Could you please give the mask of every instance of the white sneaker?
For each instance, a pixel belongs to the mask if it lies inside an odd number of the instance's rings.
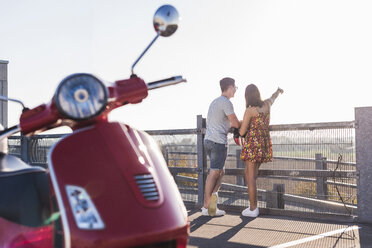
[[[212,193],[210,200],[210,202],[208,208],[208,212],[210,216],[214,216],[216,214],[217,206],[218,195],[216,191],[215,193]]]
[[[208,209],[204,207],[202,207],[201,210],[201,215],[204,216],[209,216]]]
[[[227,213],[223,210],[219,210],[221,209],[216,208],[216,211],[214,216],[222,216],[226,214]],[[208,212],[208,209],[203,207],[201,209],[201,215],[204,216],[210,216]]]
[[[259,214],[259,210],[257,207],[255,210],[251,211],[249,207],[247,208],[246,209],[242,211],[242,215],[248,217],[254,217],[254,218],[258,216]]]
[[[227,213],[223,210],[219,210],[221,209],[216,208],[216,211],[215,216],[222,216],[226,214]]]

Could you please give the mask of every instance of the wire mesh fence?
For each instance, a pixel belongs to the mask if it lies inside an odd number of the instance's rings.
[[[324,213],[348,215],[357,215],[357,195],[355,153],[355,131],[353,122],[346,123],[326,123],[321,125],[317,124],[301,125],[272,126],[271,134],[275,161],[261,165],[259,176],[257,183],[259,207],[264,208],[276,208],[310,213]],[[240,148],[230,139],[228,150],[228,156],[225,166],[227,172],[224,178],[220,193],[219,204],[234,206],[249,206],[247,190],[243,175],[245,164],[239,160]],[[187,152],[177,152],[178,148],[167,148],[164,153],[170,166],[197,167],[197,159],[194,153],[195,147]],[[186,185],[193,186],[193,188],[180,187],[185,200],[197,201],[197,180],[189,178]],[[179,174],[177,182],[181,185],[186,179],[183,175],[191,174]],[[195,178],[199,175],[195,173],[190,176]]]
[[[286,194],[326,201],[330,204],[321,204],[321,201],[314,201],[315,208],[309,208],[310,211],[338,213],[354,215],[356,208],[356,175],[352,173],[341,176],[339,172],[343,171],[356,172],[355,130],[353,121],[344,123],[328,123],[313,125],[310,124],[301,126],[295,125],[288,125],[284,128],[281,126],[273,126],[271,132],[275,161],[265,165],[262,168],[273,169],[308,170],[325,171],[333,172],[330,177],[317,177],[297,178],[291,177],[279,179],[272,179],[274,183],[279,183],[284,184]],[[287,206],[293,208],[299,207],[304,211],[303,204],[292,204]],[[334,209],[330,206],[339,206],[339,208]]]
[[[56,134],[54,135],[39,135],[28,137],[14,136],[9,138],[8,141],[9,149],[9,153],[18,157],[31,164],[32,165],[36,165],[46,167],[47,165],[47,158],[48,152],[52,145],[56,143],[64,134]]]
[[[271,126],[271,136],[273,145],[274,161],[260,166],[259,177],[257,181],[259,207],[269,209],[278,209],[312,213],[326,213],[350,215],[357,215],[356,208],[357,201],[356,196],[355,133],[353,122],[344,123],[286,125]],[[189,130],[169,130],[147,131],[157,143],[171,172],[177,183],[184,200],[200,204],[200,196],[204,188],[199,186],[201,176],[205,177],[207,170],[201,170],[198,166],[198,136],[203,135],[203,130],[187,129]],[[244,179],[244,162],[239,159],[241,147],[236,146],[231,137],[229,137],[228,157],[225,164],[226,172],[220,192],[219,203],[228,206],[238,206],[245,207],[249,206],[247,189]],[[51,146],[60,139],[62,135],[41,135],[29,138],[13,137],[9,138],[9,147],[10,153],[22,158],[32,164],[46,166],[47,160],[47,153]]]
[[[22,157],[21,154],[21,137],[19,136],[13,136],[8,138],[8,149],[9,154],[13,155],[20,158]]]
[[[259,207],[264,208],[277,208],[304,212],[321,213],[333,213],[349,215],[356,215],[357,195],[355,145],[355,131],[353,122],[342,123],[305,124],[297,125],[283,125],[271,126],[270,134],[272,138],[274,161],[261,165],[257,182]],[[226,168],[238,168],[245,167],[244,163],[239,163],[240,148],[231,141],[229,147],[231,156],[227,159]],[[244,179],[242,175],[227,177],[226,181],[233,184],[244,185]],[[249,206],[247,193],[243,191],[244,198],[243,205]],[[242,199],[239,195],[235,202],[230,200],[230,204],[242,204]]]
[[[152,137],[157,143],[172,174],[176,181],[182,197],[184,201],[194,202],[198,202],[198,181],[197,183],[198,173],[196,172],[197,166],[197,136],[195,130],[185,130],[185,132],[190,134],[175,134],[174,130],[162,131],[155,131],[149,132]],[[183,172],[174,172],[173,168],[182,168],[186,170]]]

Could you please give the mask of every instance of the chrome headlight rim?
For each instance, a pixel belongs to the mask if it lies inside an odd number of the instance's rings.
[[[58,86],[54,96],[54,101],[59,112],[63,117],[76,121],[80,121],[79,122],[93,119],[98,116],[106,109],[108,102],[108,97],[109,95],[108,90],[106,86],[100,79],[93,75],[88,73],[76,73],[68,76],[62,80]],[[60,102],[58,98],[60,94],[61,91],[66,84],[66,82],[68,82],[79,77],[89,77],[97,83],[98,83],[100,87],[103,91],[104,96],[102,100],[102,106],[93,114],[86,117],[76,117],[65,111]]]

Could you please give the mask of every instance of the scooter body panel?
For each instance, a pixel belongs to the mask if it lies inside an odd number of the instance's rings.
[[[29,243],[36,248],[53,246],[53,238],[54,224],[51,218],[51,206],[48,175],[47,170],[41,167],[28,165],[16,157],[8,154],[0,153],[0,247],[30,247]]]
[[[188,223],[186,210],[177,187],[170,173],[159,149],[150,136],[123,124],[102,122],[92,127],[77,131],[58,142],[51,150],[49,156],[49,164],[54,188],[59,187],[56,191],[58,203],[62,210],[62,225],[68,225],[67,236],[70,240],[65,241],[66,246],[77,247],[126,247],[159,242],[181,238],[188,239]],[[99,230],[90,230],[80,229],[76,224],[69,201],[66,191],[66,185],[79,186],[87,192],[99,213],[104,224],[104,228]],[[158,194],[158,199],[146,198],[135,178],[143,175],[151,175],[155,183]]]
[[[0,247],[27,247],[31,247],[31,245],[27,246],[27,244],[32,244],[32,247],[36,248],[47,247],[53,247],[53,234],[54,228],[53,224],[45,225],[46,226],[32,227],[13,222],[0,217]]]

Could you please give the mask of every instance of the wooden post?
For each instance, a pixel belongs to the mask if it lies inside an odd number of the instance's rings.
[[[204,148],[204,140],[206,124],[206,119],[201,116],[203,115],[197,115],[197,161],[198,169],[197,167],[198,175],[198,204],[204,204],[204,198],[205,182],[207,174],[207,163],[206,154]]]
[[[326,181],[327,183],[327,178],[325,177],[318,177],[316,178],[317,186],[317,198],[320,199],[327,199],[328,197],[328,191]],[[326,158],[321,156],[323,155],[321,154],[315,154],[316,164],[316,170],[325,170],[327,169]]]

